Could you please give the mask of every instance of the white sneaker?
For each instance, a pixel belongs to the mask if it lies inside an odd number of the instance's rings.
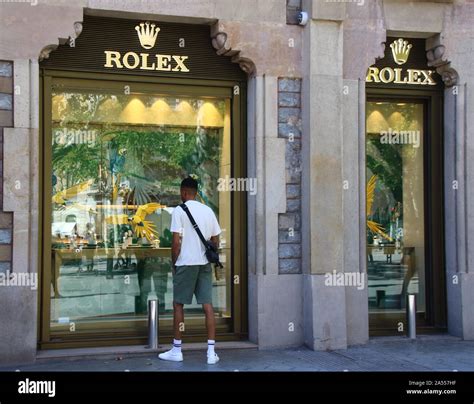
[[[169,351],[162,353],[161,353],[158,355],[159,359],[165,360],[168,361],[180,362],[183,361],[183,356],[181,352],[177,353],[172,350],[169,350]]]
[[[216,353],[209,355],[208,353],[207,358],[207,364],[210,365],[217,364],[215,363],[219,362],[219,358],[217,354]]]

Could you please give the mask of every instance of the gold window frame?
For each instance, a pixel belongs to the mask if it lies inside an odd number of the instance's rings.
[[[142,344],[146,344],[146,335],[143,330],[146,325],[146,320],[135,319],[128,321],[107,322],[105,326],[99,322],[84,330],[78,329],[73,333],[68,331],[52,336],[50,331],[51,257],[51,216],[51,183],[51,157],[52,92],[53,86],[63,85],[68,88],[86,89],[122,90],[128,84],[135,92],[181,96],[221,97],[231,99],[231,176],[237,178],[246,176],[246,82],[223,80],[208,80],[122,75],[111,73],[95,73],[40,69],[40,142],[39,152],[40,180],[38,257],[40,292],[38,296],[38,344],[40,349]],[[246,192],[231,192],[232,243],[231,252],[232,271],[230,275],[231,283],[231,319],[216,319],[218,340],[239,340],[247,338],[247,256],[246,251],[247,211]],[[202,341],[206,334],[204,320],[191,318],[187,320],[186,339],[190,341]],[[172,341],[172,325],[167,323],[160,325],[160,341]]]

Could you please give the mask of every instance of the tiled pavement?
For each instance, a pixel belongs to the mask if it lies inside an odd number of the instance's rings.
[[[423,336],[414,341],[401,337],[383,337],[371,339],[367,345],[351,347],[349,349],[325,352],[316,352],[303,347],[277,350],[235,349],[217,350],[222,360],[216,365],[210,366],[205,363],[205,349],[184,352],[184,363],[172,363],[159,360],[156,354],[136,356],[126,356],[109,359],[80,358],[68,359],[40,359],[35,364],[10,367],[0,367],[1,370],[39,371],[174,371],[474,371],[474,341],[465,341],[449,336]]]

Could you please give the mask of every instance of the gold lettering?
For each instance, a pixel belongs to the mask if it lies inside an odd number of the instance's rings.
[[[120,61],[120,52],[114,51],[110,51],[106,50],[104,52],[106,56],[106,62],[104,65],[104,67],[112,68],[113,66],[112,62],[114,62],[116,67],[119,68],[123,68],[123,67]]]
[[[424,80],[422,84],[432,85],[436,85],[436,83],[434,80],[431,76],[431,74],[434,72],[430,70],[427,71],[423,70],[421,71],[424,76]]]
[[[185,66],[184,62],[187,58],[188,60],[188,56],[179,56],[173,55],[173,59],[175,60],[176,64],[175,68],[173,68],[173,71],[176,71],[189,72],[189,69]]]
[[[408,75],[408,82],[411,84],[418,84],[421,82],[421,78],[419,76],[421,72],[420,70],[412,69],[407,69]]]
[[[384,67],[380,72],[380,80],[384,83],[389,83],[393,81],[394,79],[395,74],[393,70],[389,67]],[[385,76],[387,76],[386,74],[388,71],[388,77]]]
[[[394,83],[399,84],[403,84],[407,82],[407,77],[405,76],[402,81],[401,79],[401,75],[402,69],[400,68],[396,68],[394,69],[395,73],[395,78]]]
[[[170,63],[171,59],[171,55],[156,55],[157,59],[157,65],[156,70],[161,71],[171,71],[171,67]]]
[[[155,70],[155,63],[154,63],[150,66],[148,66],[148,60],[149,54],[145,53],[140,53],[141,59],[141,64],[140,68],[144,70]]]
[[[126,68],[130,69],[134,69],[138,67],[140,63],[140,60],[137,54],[133,52],[127,52],[124,56],[122,60],[123,63]],[[134,64],[133,65],[129,64],[128,59],[131,55],[134,60]]]
[[[369,67],[366,79],[367,82],[380,82],[378,75],[379,71],[379,69],[375,67]]]
[[[189,58],[188,56],[166,55],[157,54],[153,56],[156,60],[156,62],[150,62],[150,54],[146,53],[142,53],[138,54],[134,52],[128,52],[123,55],[123,57],[119,51],[113,51],[108,50],[104,51],[106,60],[105,61],[104,67],[109,68],[113,68],[115,67],[120,69],[124,68],[131,69],[152,70],[165,71],[175,71],[188,72],[190,71],[184,62]]]
[[[416,85],[436,85],[436,83],[432,76],[435,71],[429,70],[407,69],[405,76],[402,68],[397,68],[393,69],[389,67],[386,67],[380,70],[375,67],[369,67],[366,78],[366,82],[384,83],[388,83]]]

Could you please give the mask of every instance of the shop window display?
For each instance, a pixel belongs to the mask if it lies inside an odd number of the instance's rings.
[[[424,156],[423,103],[391,102],[367,102],[367,134],[366,141],[367,163],[367,243],[369,306],[371,313],[404,313],[407,293],[417,293],[417,307],[419,312],[425,312],[425,259]]]
[[[171,244],[170,222],[173,209],[180,203],[179,184],[184,176],[194,175],[201,184],[197,199],[214,209],[223,230],[220,241],[220,254],[225,268],[214,272],[214,305],[218,316],[230,317],[231,213],[230,192],[217,191],[217,179],[231,174],[230,147],[230,98],[171,96],[164,94],[129,94],[58,87],[52,93],[52,146],[51,245],[51,328],[59,330],[72,321],[80,324],[101,321],[142,320],[146,317],[147,299],[158,298],[162,318],[169,318],[172,309]],[[186,308],[188,316],[202,316],[200,306],[193,304]]]

